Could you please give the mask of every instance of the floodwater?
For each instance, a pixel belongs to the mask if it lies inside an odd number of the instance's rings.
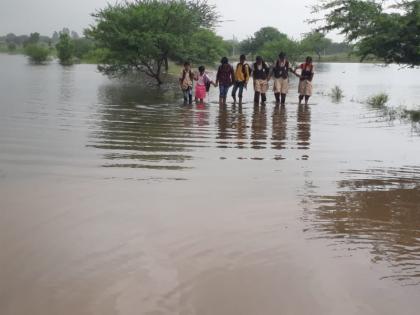
[[[21,56],[0,55],[0,315],[89,314],[201,315],[348,314],[420,314],[420,134],[418,126],[406,121],[388,119],[381,109],[372,109],[363,102],[369,96],[384,91],[390,94],[390,106],[420,107],[420,70],[353,64],[323,64],[316,67],[313,96],[310,106],[297,106],[296,83],[293,78],[286,107],[274,108],[271,92],[266,108],[253,108],[251,88],[247,91],[244,106],[218,107],[216,89],[212,90],[205,105],[183,106],[180,93],[174,88],[157,89],[130,82],[112,81],[96,72],[95,66],[81,65],[65,68],[53,63],[45,66],[32,66]],[[345,98],[335,104],[327,94],[336,83],[344,90]]]

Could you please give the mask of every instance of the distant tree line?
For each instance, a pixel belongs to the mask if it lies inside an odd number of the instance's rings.
[[[62,64],[67,65],[80,61],[95,62],[96,58],[95,54],[97,53],[94,41],[83,36],[79,36],[78,32],[71,31],[67,28],[64,28],[60,31],[55,31],[50,38],[50,36],[40,35],[39,33],[35,32],[28,35],[15,35],[14,33],[10,33],[4,36],[0,36],[0,47],[2,51],[21,53],[26,54],[33,63],[44,63],[51,57],[56,55]]]
[[[316,24],[315,30],[298,39],[291,38],[274,27],[263,27],[244,41],[224,40],[215,34],[215,28],[221,21],[214,5],[209,4],[207,0],[135,0],[131,2],[118,2],[94,13],[95,24],[86,29],[83,37],[67,28],[56,32],[50,37],[34,33],[18,36],[10,33],[0,39],[0,50],[2,44],[9,51],[22,51],[34,62],[43,63],[52,55],[57,57],[64,66],[81,60],[98,64],[98,69],[105,74],[115,76],[136,72],[142,72],[154,79],[159,84],[163,82],[162,73],[168,72],[169,62],[181,63],[186,60],[198,64],[214,65],[223,56],[245,54],[251,57],[260,55],[268,61],[274,61],[280,51],[286,52],[290,61],[294,62],[308,54],[315,55],[319,61],[324,55],[339,54],[355,54],[363,60],[372,57],[391,63],[407,64],[413,66],[420,65],[420,1],[406,1],[386,7],[387,0],[320,0],[318,5],[313,7],[313,11],[324,17],[309,22]],[[334,43],[324,35],[332,30],[337,30],[345,36],[346,43]]]

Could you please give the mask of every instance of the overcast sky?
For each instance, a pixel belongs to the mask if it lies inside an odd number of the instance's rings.
[[[12,32],[16,34],[27,34],[35,31],[49,36],[55,31],[67,27],[80,33],[94,21],[89,14],[100,8],[105,7],[107,3],[115,3],[116,0],[0,0],[0,35]],[[234,20],[224,22],[217,30],[218,34],[228,39],[235,36],[240,40],[252,35],[255,31],[264,26],[273,26],[295,38],[299,38],[301,34],[310,31],[310,27],[303,21],[310,17],[309,5],[314,4],[317,0],[209,0],[216,5],[224,20]]]

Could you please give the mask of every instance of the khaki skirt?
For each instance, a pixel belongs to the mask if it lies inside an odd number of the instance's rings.
[[[311,96],[312,94],[312,83],[308,80],[302,80],[304,81],[300,81],[299,84],[298,91],[299,95]]]
[[[264,94],[267,92],[268,88],[268,81],[266,80],[255,80],[254,83],[254,88],[255,92],[258,92]]]
[[[276,78],[278,79],[274,79],[273,89],[274,93],[275,93],[288,94],[289,84],[288,78],[284,79],[285,78]]]

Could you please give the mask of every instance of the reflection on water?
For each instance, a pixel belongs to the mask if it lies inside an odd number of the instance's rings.
[[[252,122],[251,147],[254,149],[266,149],[267,139],[267,115],[266,106],[260,106],[256,105],[258,106],[254,106],[254,109],[252,117]]]
[[[370,65],[332,64],[319,66],[314,86],[314,105],[306,106],[291,102],[282,107],[274,107],[272,92],[265,107],[253,107],[253,91],[245,91],[243,106],[217,106],[218,90],[211,89],[207,103],[182,106],[182,97],[178,88],[145,87],[130,83],[110,81],[98,73],[94,65],[77,65],[66,69],[54,63],[44,67],[30,67],[22,56],[0,56],[0,96],[0,267],[0,314],[120,314],[170,314],[267,315],[283,313],[298,314],[417,314],[420,265],[420,171],[419,167],[420,137],[411,134],[409,125],[395,123],[392,127],[366,117],[370,113],[366,105],[348,100],[363,99],[377,91],[389,90],[396,101],[416,102],[420,97],[419,72],[413,69],[377,68]],[[334,104],[324,94],[339,80],[346,97],[340,105]],[[297,80],[292,79],[289,100],[297,99]]]
[[[346,251],[361,250],[369,250],[373,262],[386,261],[394,273],[383,277],[391,277],[409,284],[420,284],[420,167],[408,167],[399,169],[375,169],[361,172],[354,170],[344,174],[348,179],[338,181],[336,194],[332,195],[310,196],[316,207],[307,218],[311,227],[314,238],[327,238],[336,246]]]
[[[192,158],[190,152],[206,145],[206,128],[209,124],[209,114],[206,105],[202,104],[187,106],[177,106],[165,104],[156,104],[146,105],[138,103],[147,97],[148,93],[159,93],[154,89],[147,89],[142,92],[138,86],[133,94],[133,87],[116,86],[104,86],[100,94],[102,103],[98,110],[101,118],[95,130],[91,132],[89,147],[105,150],[104,158],[111,161],[102,166],[107,167],[123,167],[134,168],[180,170],[190,167],[184,163]],[[161,95],[162,101],[168,96]],[[142,98],[137,97],[142,94]]]
[[[298,149],[309,149],[310,144],[311,130],[310,121],[311,123],[311,112],[309,106],[301,105],[298,106],[297,120],[298,130],[297,135],[298,143],[297,141],[298,147]]]
[[[274,149],[281,150],[286,148],[287,125],[287,112],[285,106],[276,106],[273,112],[272,117],[272,148]]]

